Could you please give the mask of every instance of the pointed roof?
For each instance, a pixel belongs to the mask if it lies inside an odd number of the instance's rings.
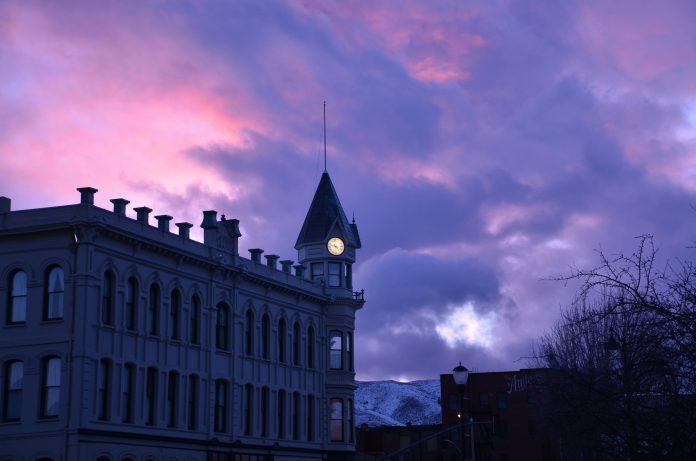
[[[346,217],[328,173],[324,171],[318,186],[295,245],[296,250],[306,244],[320,243],[325,241],[334,227],[338,227],[339,231],[345,238],[346,244],[356,248],[360,248],[359,238],[353,233],[357,231],[357,226],[350,224]]]

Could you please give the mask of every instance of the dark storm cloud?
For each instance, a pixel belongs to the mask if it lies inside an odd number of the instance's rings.
[[[423,309],[441,316],[449,305],[475,301],[477,305],[484,307],[496,302],[500,296],[499,283],[493,270],[481,262],[471,259],[443,261],[428,255],[411,253],[400,249],[395,249],[369,260],[362,264],[360,274],[356,281],[360,286],[364,286],[375,309],[366,309],[364,313],[365,327],[368,331],[381,328],[388,323],[398,324],[400,318],[407,318]]]

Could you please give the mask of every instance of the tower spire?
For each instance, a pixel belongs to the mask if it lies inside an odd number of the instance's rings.
[[[323,106],[324,134],[324,172],[327,172],[327,161],[326,140],[326,101],[324,101]]]

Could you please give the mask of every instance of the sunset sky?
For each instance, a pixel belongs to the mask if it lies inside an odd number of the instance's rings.
[[[202,222],[202,210],[213,209],[242,221],[241,253],[258,246],[285,259],[297,259],[293,246],[322,171],[322,103],[327,102],[328,169],[347,215],[356,219],[363,241],[353,285],[365,288],[367,304],[357,315],[356,346],[357,379],[431,379],[461,363],[480,371],[523,368],[537,338],[557,320],[561,308],[571,302],[577,287],[547,280],[576,268],[596,265],[598,248],[610,255],[633,249],[636,235],[653,233],[663,261],[694,258],[696,235],[696,1],[364,1],[0,1],[0,195],[11,197],[13,210],[79,202],[78,186],[97,187],[96,205],[111,209],[110,198],[126,197],[131,207],[148,206],[179,221]]]

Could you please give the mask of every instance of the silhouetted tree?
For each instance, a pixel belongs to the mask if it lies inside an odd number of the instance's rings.
[[[690,263],[680,263],[676,271],[672,266],[657,267],[657,255],[651,236],[641,236],[635,253],[610,259],[600,252],[600,266],[589,270],[577,270],[561,280],[580,279],[581,287],[575,300],[563,313],[557,325],[541,339],[537,356],[540,364],[550,370],[539,384],[543,400],[540,409],[558,438],[559,447],[566,459],[667,460],[696,458],[696,268]]]

